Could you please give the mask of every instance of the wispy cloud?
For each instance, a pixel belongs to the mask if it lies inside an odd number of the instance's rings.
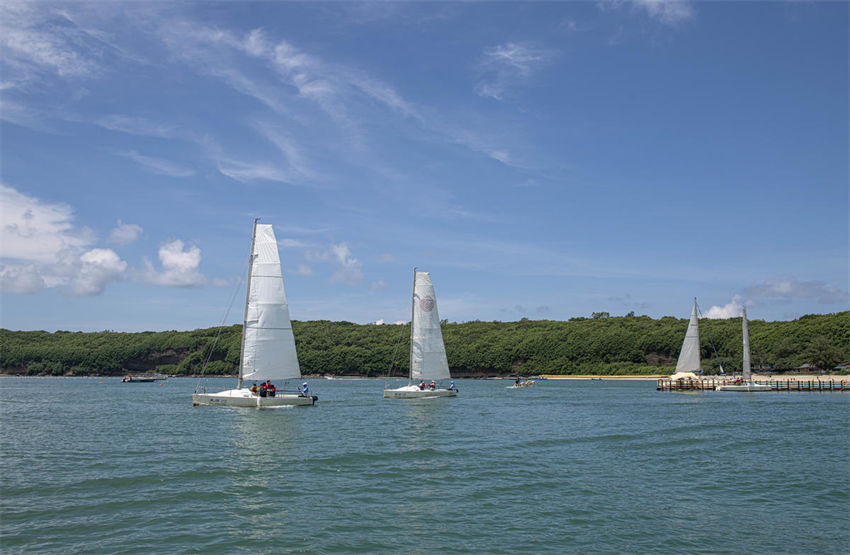
[[[484,49],[481,68],[485,76],[476,86],[475,91],[479,96],[493,98],[499,100],[503,100],[506,90],[528,79],[533,73],[551,62],[555,55],[554,51],[530,44],[509,42]]]
[[[675,26],[691,19],[695,16],[695,11],[692,4],[689,0],[634,0],[635,5],[646,12],[649,16],[657,20],[666,25]]]
[[[641,12],[667,26],[674,27],[694,18],[696,14],[692,0],[633,0],[629,2],[622,0],[597,0],[596,4],[602,11],[624,7],[629,7],[634,11]]]
[[[769,279],[760,284],[744,289],[743,293],[749,297],[763,299],[781,299],[785,300],[804,299],[812,299],[823,304],[830,304],[845,303],[850,301],[850,294],[846,291],[820,281],[801,281],[793,277]]]
[[[118,155],[133,161],[142,166],[158,174],[173,177],[188,177],[196,174],[195,170],[183,167],[170,161],[159,158],[143,155],[134,150],[130,150],[117,153]]]
[[[352,256],[349,246],[344,242],[336,245],[332,245],[330,249],[338,266],[332,278],[333,280],[354,285],[359,284],[363,279],[362,263],[357,259]]]
[[[108,242],[124,245],[132,243],[136,241],[143,231],[142,227],[136,224],[125,224],[119,219],[117,222],[117,226],[109,233]]]

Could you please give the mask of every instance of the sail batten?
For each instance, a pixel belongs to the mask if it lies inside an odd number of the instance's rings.
[[[245,380],[276,380],[297,379],[301,376],[285,291],[276,240],[272,225],[255,223],[255,234],[252,252],[248,294],[243,332],[243,345],[241,359],[241,378]]]

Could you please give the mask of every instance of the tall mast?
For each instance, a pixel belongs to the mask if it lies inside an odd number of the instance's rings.
[[[248,311],[251,287],[251,279],[253,267],[255,239],[256,237],[256,225],[260,218],[255,218],[253,225],[251,247],[249,255],[248,277],[247,280],[245,307],[243,318],[243,325],[240,352],[239,374],[238,377],[237,389],[241,389],[243,381],[243,367]]]
[[[409,371],[409,385],[413,384],[412,383],[413,361],[413,350],[414,328],[415,300],[416,293],[415,292],[416,266],[413,270],[413,280],[411,310],[410,352]]]

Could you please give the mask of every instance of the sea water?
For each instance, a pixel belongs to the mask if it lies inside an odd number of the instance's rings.
[[[316,406],[265,410],[191,406],[196,379],[175,379],[154,383],[121,383],[119,378],[0,378],[0,532],[5,552],[168,553],[192,551],[270,553],[472,553],[673,552],[844,553],[850,548],[850,435],[850,395],[843,393],[658,393],[652,381],[543,381],[530,388],[509,389],[510,380],[457,380],[459,397],[428,400],[383,400],[384,380],[310,380],[312,392],[320,396]],[[235,380],[204,380],[210,390],[231,388]]]

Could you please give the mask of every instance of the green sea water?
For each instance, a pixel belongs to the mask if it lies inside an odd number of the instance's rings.
[[[525,389],[508,389],[509,381],[458,380],[459,397],[411,401],[382,399],[383,380],[311,380],[311,390],[320,397],[316,406],[266,410],[191,406],[196,379],[172,379],[164,383],[121,384],[118,378],[6,378],[0,379],[0,546],[7,553],[237,553],[630,553],[634,552],[847,553],[850,547],[850,395],[839,393],[656,393],[654,382],[546,381]],[[204,380],[211,390],[231,388],[235,380]]]

